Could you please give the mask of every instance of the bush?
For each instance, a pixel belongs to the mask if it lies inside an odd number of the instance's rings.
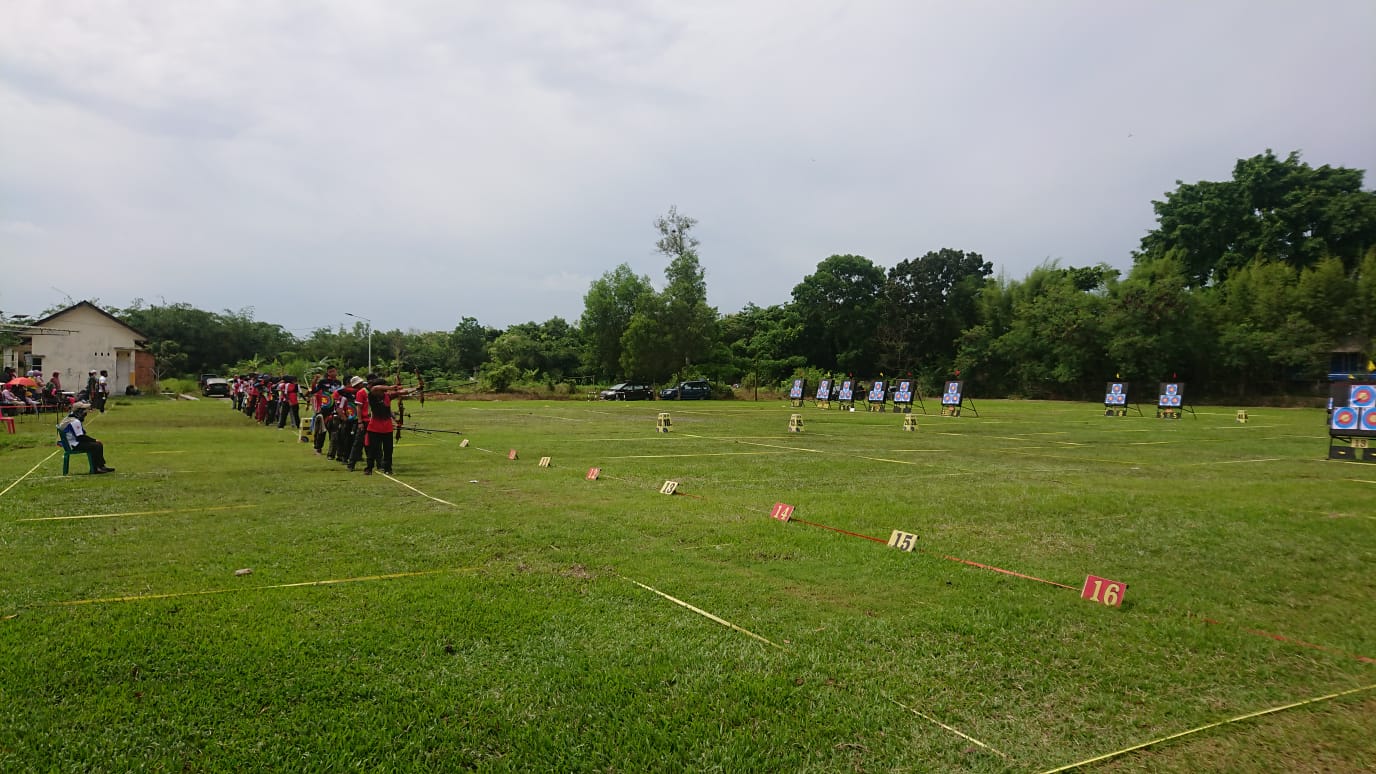
[[[504,363],[500,364],[489,362],[482,367],[479,374],[479,379],[483,389],[492,392],[505,392],[518,380],[522,377],[522,370],[510,363]]]

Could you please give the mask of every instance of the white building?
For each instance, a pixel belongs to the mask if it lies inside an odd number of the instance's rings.
[[[108,371],[110,393],[121,394],[130,384],[146,391],[153,386],[153,356],[143,349],[148,337],[88,301],[81,302],[34,322],[30,329],[19,332],[20,343],[4,348],[0,361],[22,374],[35,369],[40,370],[46,380],[54,371],[59,372],[63,390],[74,392],[84,389],[89,370]]]

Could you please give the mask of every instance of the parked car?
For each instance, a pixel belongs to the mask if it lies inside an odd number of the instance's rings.
[[[705,380],[692,380],[683,382],[675,387],[666,388],[660,391],[659,398],[663,400],[703,400],[711,398],[711,390],[710,383]]]
[[[648,385],[636,382],[625,382],[614,385],[607,389],[600,392],[601,400],[653,400],[653,389]]]
[[[213,379],[220,378],[218,374],[210,373],[201,373],[198,380],[198,385],[204,390],[209,380]]]
[[[202,386],[202,390],[203,396],[208,397],[216,396],[221,397],[228,397],[230,394],[230,385],[226,379],[218,377],[211,377],[206,379]]]

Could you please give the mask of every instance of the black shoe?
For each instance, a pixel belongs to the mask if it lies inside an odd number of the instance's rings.
[[[363,471],[364,475],[372,475],[373,473],[373,469],[369,468],[368,468]]]
[[[102,468],[98,468],[91,473],[94,474],[102,474],[110,472],[109,470]]]
[[[355,472],[355,466],[350,464],[346,464],[346,470],[349,472]]]
[[[112,467],[107,466],[100,468],[101,472],[110,473],[115,472],[115,469]]]

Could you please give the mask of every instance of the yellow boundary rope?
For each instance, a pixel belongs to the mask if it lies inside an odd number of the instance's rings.
[[[62,450],[59,448],[54,451],[35,465],[28,471],[13,482],[3,490],[0,490],[0,496],[2,496],[12,489],[30,475],[42,465]]]
[[[346,583],[361,582],[430,575],[448,572],[460,572],[470,568],[462,568],[453,570],[433,570],[311,581],[240,588],[210,590],[89,599],[50,603],[57,606],[77,606],[81,605],[138,601],[265,590],[329,585]]]
[[[18,519],[17,522],[31,522],[91,519],[162,514],[200,512],[239,509],[251,508],[256,506],[248,504],[244,505],[220,506],[198,508],[184,508],[115,513],[66,516],[44,517]]]
[[[382,476],[399,484],[431,500],[445,504],[455,508],[460,507],[455,504],[446,500],[429,495],[411,485],[404,482],[387,473],[381,473]]]
[[[1008,755],[944,723],[913,708],[907,706],[890,697],[886,697],[895,704],[930,722],[935,724],[975,744],[996,754],[1005,759],[1009,759]]]
[[[1102,755],[1042,772],[1042,774],[1055,774],[1107,760],[1147,747],[1217,727],[1323,701],[1329,700],[1369,690],[1376,689],[1376,684],[1361,687],[1258,711],[1219,721],[1155,739]]]
[[[761,636],[683,601],[644,584],[624,576],[618,576],[642,588],[652,592],[681,606],[688,609],[724,626],[747,635],[755,639],[782,650],[781,646]]]

